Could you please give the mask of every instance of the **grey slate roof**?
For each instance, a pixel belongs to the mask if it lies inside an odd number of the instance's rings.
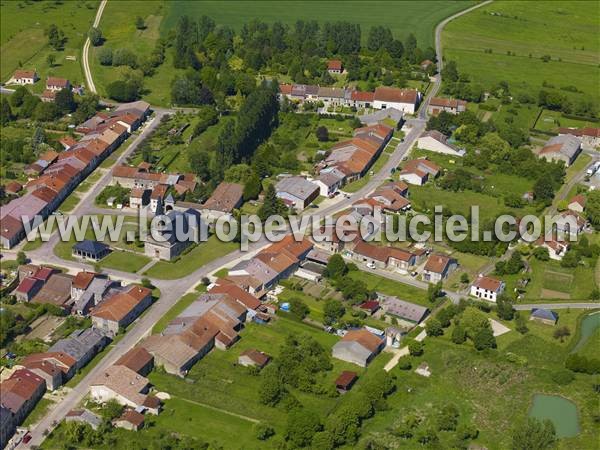
[[[532,317],[538,318],[546,320],[551,320],[556,322],[558,319],[558,314],[553,311],[541,308],[533,308],[531,314]]]
[[[93,240],[88,240],[86,239],[73,245],[73,249],[83,252],[91,254],[99,254],[109,249],[109,246],[103,243]]]
[[[305,200],[311,196],[315,191],[319,189],[317,185],[309,181],[302,177],[296,176],[284,178],[277,183],[276,188],[277,192],[285,192],[293,196],[302,200]]]
[[[80,361],[89,351],[97,347],[102,347],[107,339],[107,336],[99,330],[95,328],[89,328],[87,329],[74,331],[68,338],[61,339],[48,349],[48,352],[60,352],[65,353],[73,357],[76,361]]]
[[[428,308],[399,299],[396,297],[383,295],[378,293],[378,298],[383,309],[388,313],[413,322],[418,323],[425,317],[428,312]]]

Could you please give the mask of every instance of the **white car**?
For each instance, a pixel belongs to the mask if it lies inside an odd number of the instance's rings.
[[[375,267],[375,263],[371,262],[367,264],[367,267],[371,269],[375,269],[376,265]]]

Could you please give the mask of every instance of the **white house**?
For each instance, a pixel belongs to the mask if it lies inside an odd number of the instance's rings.
[[[35,70],[16,70],[11,78],[7,82],[6,84],[17,84],[22,85],[33,84],[39,80],[39,78]]]
[[[375,89],[373,107],[376,109],[394,108],[409,114],[414,114],[417,109],[421,99],[421,95],[419,91],[412,89],[400,89],[391,87],[381,86]]]
[[[505,283],[502,281],[491,277],[483,276],[479,276],[474,282],[471,287],[470,294],[471,295],[478,298],[494,302],[496,302],[498,296],[504,292],[505,288]]]
[[[465,150],[448,143],[446,136],[437,130],[431,130],[426,132],[418,139],[417,144],[418,148],[438,153],[461,157],[465,155]]]
[[[333,166],[332,168],[327,168],[322,170],[317,178],[311,181],[319,187],[319,194],[322,196],[328,196],[333,194],[344,184],[345,174]]]

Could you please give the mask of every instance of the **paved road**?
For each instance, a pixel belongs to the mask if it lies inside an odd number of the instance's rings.
[[[82,59],[83,63],[84,73],[86,79],[87,89],[93,93],[97,93],[93,80],[91,71],[89,65],[89,48],[91,44],[90,38],[87,36],[83,49]],[[93,25],[93,27],[98,27],[103,12],[107,2],[107,0],[102,0],[99,6]]]
[[[576,303],[557,303],[535,304],[518,304],[514,305],[514,310],[531,310],[532,308],[555,309],[600,309],[600,303],[574,302]]]

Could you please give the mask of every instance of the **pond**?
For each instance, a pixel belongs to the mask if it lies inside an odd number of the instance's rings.
[[[533,403],[528,416],[536,418],[542,421],[548,419],[554,424],[557,437],[559,438],[576,436],[579,432],[579,426],[577,408],[575,404],[563,397],[550,395],[536,394],[533,398]]]
[[[571,352],[576,352],[583,347],[592,334],[600,327],[600,311],[597,311],[584,317],[581,322],[580,329],[580,336],[579,340],[576,345]]]

